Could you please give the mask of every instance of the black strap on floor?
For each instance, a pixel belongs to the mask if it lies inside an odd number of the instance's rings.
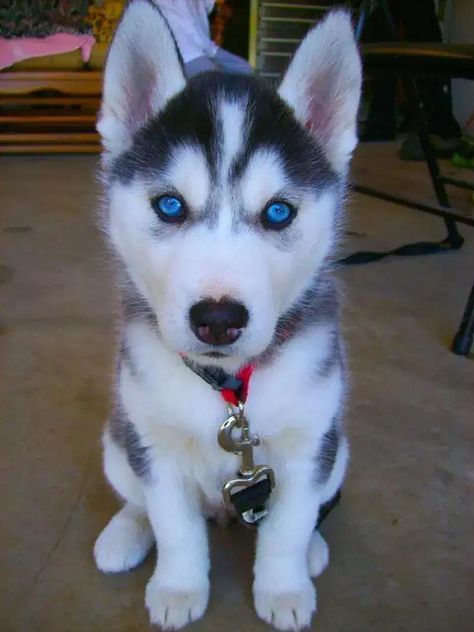
[[[417,242],[404,245],[393,250],[384,252],[368,251],[359,251],[337,261],[342,265],[353,265],[370,263],[375,262],[390,256],[421,256],[445,252],[453,250],[458,250],[463,246],[464,239],[459,235],[459,239],[453,239],[449,237],[439,242]]]

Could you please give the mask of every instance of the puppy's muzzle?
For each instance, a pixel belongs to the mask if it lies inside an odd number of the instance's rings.
[[[238,302],[228,299],[216,301],[211,299],[205,299],[195,304],[190,308],[189,315],[190,326],[197,338],[204,343],[215,346],[229,345],[235,342],[240,336],[243,330],[247,325],[249,319],[249,315],[248,311],[244,305]]]

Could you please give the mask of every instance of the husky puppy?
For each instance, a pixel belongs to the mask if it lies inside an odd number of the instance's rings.
[[[329,266],[340,222],[348,164],[356,143],[356,120],[361,84],[361,66],[348,14],[332,12],[303,39],[277,92],[256,76],[206,73],[186,81],[172,35],[156,6],[146,0],[130,2],[118,27],[106,64],[102,107],[98,127],[104,146],[103,168],[108,200],[102,221],[117,260],[123,299],[123,318],[114,408],[103,435],[104,468],[107,479],[124,503],[99,536],[94,549],[97,566],[103,572],[123,572],[139,564],[156,542],[159,560],[145,591],[151,623],[175,630],[202,616],[209,600],[209,561],[205,506],[222,515],[222,484],[235,476],[240,458],[220,448],[215,437],[228,412],[223,398],[187,365],[219,368],[231,376],[248,363],[254,366],[245,409],[251,428],[260,438],[254,460],[272,466],[277,482],[257,534],[253,591],[257,615],[280,630],[298,630],[309,625],[317,604],[313,580],[328,564],[328,547],[315,527],[320,506],[332,498],[342,484],[348,458],[348,446],[341,420],[345,389],[343,353],[338,322],[338,302]]]

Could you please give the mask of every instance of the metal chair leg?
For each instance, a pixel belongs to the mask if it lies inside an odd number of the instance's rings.
[[[449,200],[439,168],[434,148],[429,136],[428,126],[423,103],[420,97],[416,81],[411,77],[406,76],[401,79],[414,120],[429,172],[435,194],[439,205],[447,209],[451,208]],[[466,306],[459,329],[453,341],[451,350],[458,355],[468,355],[473,344],[474,326],[474,286],[473,284]],[[464,239],[458,230],[456,221],[450,218],[443,218],[448,232],[447,236],[438,246],[456,250],[462,247]],[[398,40],[398,34],[386,0],[376,0],[382,9],[390,40]],[[356,32],[359,41],[366,15],[371,5],[370,0],[363,0],[361,4],[361,13]],[[374,191],[369,190],[369,194],[373,195]]]
[[[405,77],[402,81],[415,122],[418,135],[425,157],[433,187],[439,204],[446,208],[451,208],[449,200],[440,172],[434,149],[431,141],[429,137],[428,126],[423,103],[420,97],[417,85],[415,80],[411,78]],[[450,218],[444,219],[448,234],[444,242],[447,248],[457,250],[461,248],[465,240],[458,231],[456,222]]]
[[[459,355],[467,356],[472,348],[474,332],[474,283],[473,283],[458,332],[455,336],[451,348],[453,352]]]

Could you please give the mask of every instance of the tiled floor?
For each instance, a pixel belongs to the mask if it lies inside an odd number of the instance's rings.
[[[114,287],[102,244],[93,220],[98,197],[94,177],[94,157],[1,158],[0,163],[0,484],[1,491],[0,546],[0,630],[7,632],[131,632],[149,629],[143,602],[145,584],[154,566],[152,558],[134,572],[121,576],[103,576],[96,570],[90,553],[95,537],[118,505],[101,474],[99,436],[108,408],[108,390],[113,368]],[[353,458],[342,503],[322,528],[331,548],[332,563],[317,583],[319,607],[312,629],[324,632],[468,632],[474,627],[474,502],[474,360],[457,357],[446,349],[459,319],[474,273],[474,233],[466,228],[467,245],[457,254],[385,262],[340,271],[347,289],[344,323],[349,347],[353,387],[347,411]],[[250,589],[253,535],[236,526],[224,530],[211,526],[213,590],[208,614],[191,629],[204,631],[225,630],[248,632],[267,629],[254,615]],[[348,249],[389,248],[410,240],[443,237],[442,225],[437,219],[357,195],[350,203]]]

